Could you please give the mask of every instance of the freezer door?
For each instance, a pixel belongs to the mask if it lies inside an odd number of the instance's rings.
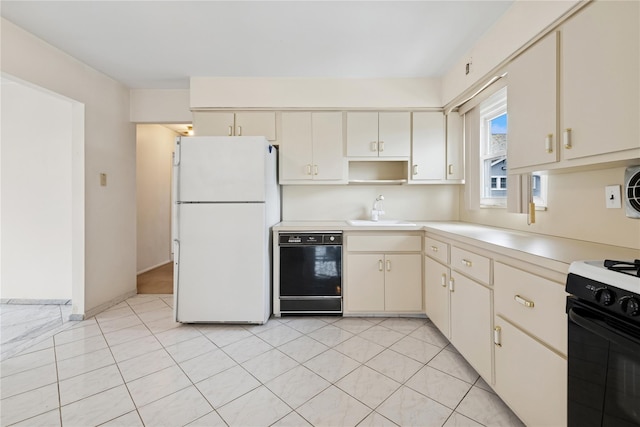
[[[276,156],[275,150],[270,151],[268,141],[263,137],[190,137],[179,139],[176,149],[177,154],[176,165],[178,188],[178,200],[184,202],[206,202],[265,201],[265,177],[267,156]]]
[[[179,204],[179,224],[178,228],[179,258],[177,263],[176,306],[176,319],[181,322],[235,322],[264,323],[270,315],[270,274],[268,251],[268,230],[265,226],[265,207],[263,203],[249,204]]]

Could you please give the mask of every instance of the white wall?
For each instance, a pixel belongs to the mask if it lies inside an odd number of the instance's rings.
[[[163,126],[157,125],[137,125],[136,146],[137,223],[137,270],[138,274],[171,261],[171,188],[172,156],[175,139],[178,134]]]
[[[0,292],[3,299],[42,299],[67,300],[72,298],[72,134],[73,109],[71,102],[14,82],[3,80],[1,91],[2,208],[1,241],[3,249],[1,261]]]
[[[84,245],[84,295],[80,302],[74,293],[73,314],[93,314],[97,310],[136,292],[136,212],[135,167],[135,126],[129,122],[129,91],[125,86],[94,70],[11,23],[2,18],[1,31],[2,72],[84,104],[85,108],[84,133],[84,239],[74,237],[74,245],[80,239]],[[107,173],[107,187],[100,186],[99,173]],[[77,228],[83,218],[75,218],[72,226]]]
[[[420,220],[457,220],[459,207],[459,185],[387,185],[377,186],[373,185],[311,186],[282,186],[283,208],[283,220],[329,220],[368,219],[375,199],[381,193],[384,197],[384,209],[386,213],[383,219]]]

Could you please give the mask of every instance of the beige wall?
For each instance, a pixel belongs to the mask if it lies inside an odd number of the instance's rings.
[[[73,312],[79,315],[90,313],[136,291],[136,248],[135,127],[129,120],[129,90],[125,86],[94,70],[11,23],[2,18],[1,27],[1,66],[2,72],[84,104],[84,218],[74,217],[72,227],[81,227],[85,233],[83,237],[74,237],[74,244],[84,244],[84,296],[78,299],[74,290]],[[106,173],[108,185],[104,187],[100,186],[100,173]]]
[[[189,104],[190,100],[190,94],[188,89],[180,90],[176,89],[172,90],[132,89],[130,93],[130,121],[136,123],[191,123],[192,119],[192,115]]]
[[[190,103],[192,109],[211,108],[272,108],[276,109],[299,108],[320,108],[337,109],[360,108],[405,108],[442,107],[442,99],[440,91],[440,79],[432,78],[345,79],[299,78],[234,78],[192,77],[190,83],[191,98]]]
[[[483,78],[502,62],[506,60],[513,54],[579,3],[585,3],[578,0],[533,1],[527,0],[516,0],[506,12],[468,52],[459,59],[456,63],[442,78],[442,100],[445,105],[449,103]],[[465,64],[471,60],[471,70],[470,74],[465,74]]]
[[[73,107],[71,102],[24,85],[4,79],[1,88],[1,100],[2,202],[1,245],[4,250],[1,257],[0,294],[3,299],[68,300],[72,298],[72,255],[73,251],[72,208],[73,204],[72,167],[72,135]]]
[[[376,197],[381,194],[384,196],[384,209],[386,213],[383,219],[418,220],[457,220],[459,207],[459,185],[388,185],[384,186],[366,185],[355,185],[327,186],[320,186],[283,186],[282,194],[283,198],[283,220],[328,220],[369,219],[371,210]]]
[[[138,274],[171,261],[171,190],[172,156],[176,133],[161,125],[138,125],[136,140],[136,175],[137,197],[137,270]]]
[[[529,226],[525,214],[511,214],[502,209],[482,209],[478,211],[467,211],[461,203],[460,220],[477,223],[569,238],[640,249],[640,220],[626,217],[624,209],[605,209],[605,185],[621,185],[624,189],[624,167],[592,171],[555,174],[549,175],[548,193],[548,210],[536,212],[536,223]]]

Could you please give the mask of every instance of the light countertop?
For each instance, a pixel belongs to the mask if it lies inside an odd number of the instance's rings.
[[[628,259],[640,258],[640,250],[578,240],[468,223],[461,222],[411,221],[416,226],[353,226],[344,221],[285,221],[274,226],[274,231],[343,231],[347,232],[360,231],[370,232],[375,231],[426,231],[430,236],[435,238],[439,236],[489,250],[509,256],[513,256],[529,262],[543,261],[555,270],[566,272],[570,263],[577,260]]]

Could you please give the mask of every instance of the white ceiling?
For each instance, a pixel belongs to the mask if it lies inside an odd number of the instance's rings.
[[[189,88],[189,76],[252,77],[363,77],[438,77],[446,73],[508,8],[514,0],[374,1],[116,1],[57,1],[3,0],[1,6],[2,16],[87,64],[132,88],[162,89]]]

